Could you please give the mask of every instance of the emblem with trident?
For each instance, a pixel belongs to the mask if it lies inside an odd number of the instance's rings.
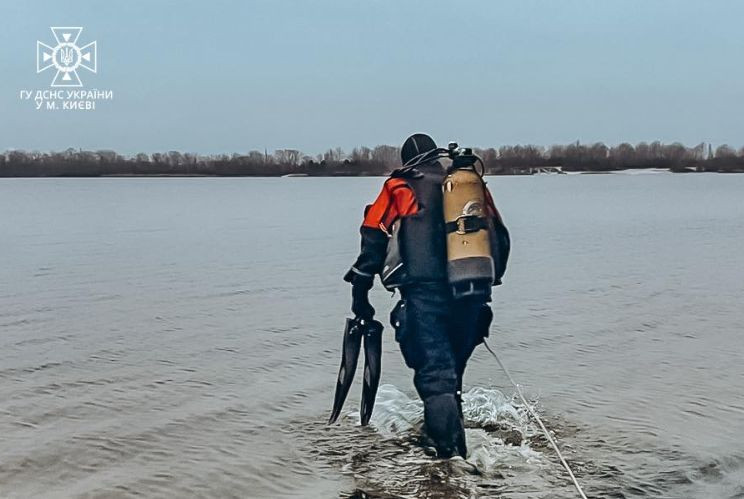
[[[50,27],[57,44],[52,47],[37,40],[37,74],[52,67],[56,68],[56,74],[50,86],[55,87],[82,87],[83,85],[78,74],[78,69],[83,68],[93,73],[97,73],[97,42],[93,41],[81,47],[76,44],[83,27]]]

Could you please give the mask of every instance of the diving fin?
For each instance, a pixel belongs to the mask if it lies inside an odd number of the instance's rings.
[[[337,380],[337,384],[335,394],[333,408],[328,424],[334,423],[339,416],[351,385],[355,374],[359,353],[361,346],[363,331],[362,322],[360,318],[351,319],[347,318],[342,347],[342,360]]]
[[[381,348],[383,327],[380,322],[372,320],[365,326],[363,336],[364,340],[365,362],[364,368],[363,387],[360,413],[361,417],[361,425],[366,426],[371,418],[381,374]]]

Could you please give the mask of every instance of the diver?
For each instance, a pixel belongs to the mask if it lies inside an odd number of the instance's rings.
[[[414,371],[414,385],[424,405],[424,434],[435,448],[439,457],[466,456],[467,451],[462,410],[462,380],[467,362],[476,347],[486,337],[493,316],[489,305],[492,287],[501,283],[510,247],[509,235],[482,178],[484,170],[482,161],[468,149],[460,149],[453,142],[448,149],[438,148],[432,138],[424,134],[415,134],[406,140],[401,149],[402,166],[390,175],[374,203],[366,207],[361,228],[361,253],[343,279],[352,285],[352,312],[358,320],[372,322],[375,311],[367,296],[377,274],[387,290],[399,290],[401,298],[390,314],[390,319],[406,365]],[[451,159],[451,165],[445,168],[439,159]]]

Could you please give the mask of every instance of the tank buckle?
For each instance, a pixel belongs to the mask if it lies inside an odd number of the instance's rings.
[[[460,215],[455,219],[456,227],[456,233],[462,235],[480,230],[479,218],[475,215]]]

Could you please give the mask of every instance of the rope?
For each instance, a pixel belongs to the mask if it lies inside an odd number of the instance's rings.
[[[505,366],[496,354],[484,340],[484,344],[486,348],[495,359],[509,380],[515,388],[522,402],[525,406],[530,414],[537,422],[545,436],[548,440],[557,454],[562,464],[572,480],[574,485],[582,499],[587,499],[587,498],[570,467],[564,458],[557,444],[550,434],[537,414],[532,408],[525,398],[519,384],[516,383]]]

